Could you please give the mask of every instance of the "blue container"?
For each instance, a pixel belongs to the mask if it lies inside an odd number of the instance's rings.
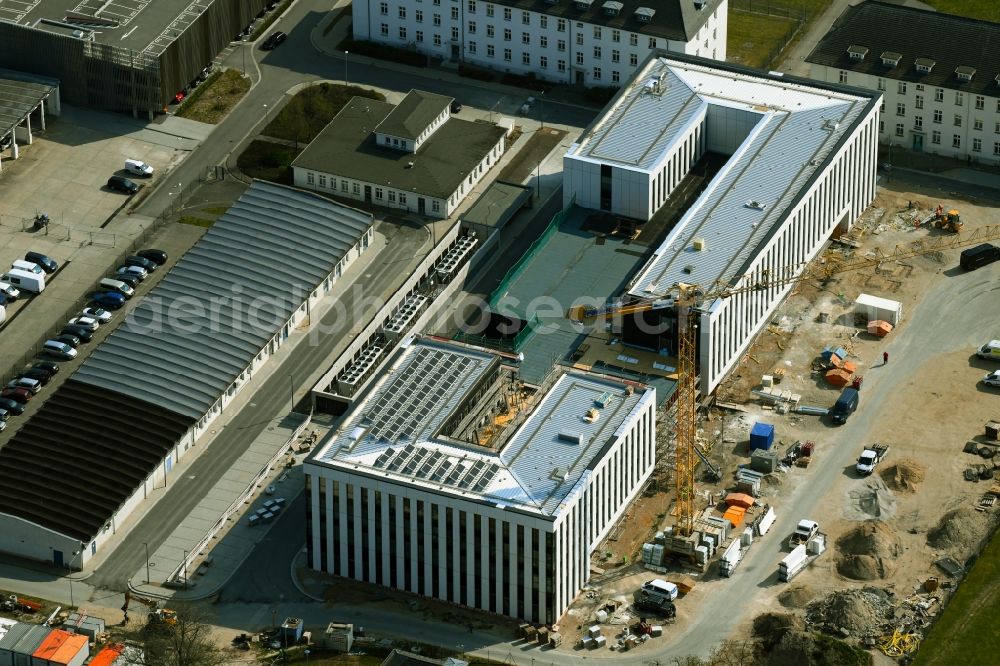
[[[764,450],[769,450],[773,444],[774,436],[774,426],[770,424],[758,422],[752,427],[750,435],[750,451],[761,449]]]

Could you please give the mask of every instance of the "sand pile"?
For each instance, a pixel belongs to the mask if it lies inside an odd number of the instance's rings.
[[[803,608],[817,596],[809,587],[803,586],[795,586],[782,591],[778,596],[778,600],[781,605],[787,608]]]
[[[880,521],[870,520],[859,525],[839,538],[835,544],[841,555],[837,562],[838,572],[845,577],[857,580],[872,580],[889,577],[895,569],[894,560],[903,550],[893,530]]]
[[[918,484],[923,481],[925,474],[925,467],[919,463],[910,459],[903,459],[882,471],[881,475],[887,486],[892,489],[898,491],[915,492]]]
[[[807,620],[811,623],[828,629],[841,635],[870,636],[880,635],[893,618],[894,610],[893,604],[888,594],[877,588],[865,588],[861,590],[841,590],[810,604],[807,610]]]
[[[947,513],[942,517],[937,526],[929,530],[927,537],[928,544],[935,549],[947,551],[963,559],[969,555],[980,545],[981,541],[988,531],[991,518],[988,514],[976,511],[972,506],[964,506]]]
[[[879,476],[870,477],[864,484],[857,486],[850,486],[848,492],[849,503],[844,516],[850,520],[868,520],[873,519],[888,520],[894,517],[896,513],[896,500],[893,492]]]

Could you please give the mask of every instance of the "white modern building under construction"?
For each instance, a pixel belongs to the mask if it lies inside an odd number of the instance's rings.
[[[316,570],[395,588],[541,624],[557,621],[589,578],[591,552],[613,527],[654,470],[656,390],[645,385],[559,368],[535,390],[518,381],[515,359],[456,344],[425,338],[406,340],[377,381],[359,396],[340,427],[305,462],[308,499],[307,539],[310,566]]]
[[[881,93],[661,52],[649,58],[564,157],[564,201],[644,223],[672,208],[677,216],[663,242],[621,295],[628,301],[664,299],[678,282],[710,287],[741,284],[746,280],[798,274],[834,234],[846,232],[875,197],[878,129]],[[702,391],[711,392],[738,360],[791,287],[787,284],[704,303],[700,313],[699,356]],[[676,326],[667,322],[656,332],[636,336],[637,346],[676,353]],[[691,177],[707,179],[696,195],[688,194]],[[646,318],[668,319],[677,316],[668,310]]]

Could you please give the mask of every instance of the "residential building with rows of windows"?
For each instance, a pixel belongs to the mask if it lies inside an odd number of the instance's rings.
[[[881,143],[908,149],[989,164],[1000,164],[1000,53],[995,46],[1000,40],[1000,24],[871,0],[846,9],[807,58],[812,79],[873,89],[884,95],[878,136]]]
[[[389,208],[404,210],[436,218],[447,218],[503,155],[506,129],[490,123],[465,121],[451,116],[452,98],[412,89],[398,105],[360,97],[353,97],[292,163],[294,185],[298,187]]]
[[[592,553],[623,516],[652,473],[655,461],[656,390],[645,385],[559,366],[538,386],[529,386],[519,379],[516,359],[451,342],[422,338],[405,341],[382,374],[349,406],[342,425],[319,445],[305,462],[308,562],[315,570],[406,591],[536,623],[556,623],[590,578]]]
[[[621,85],[652,50],[660,49],[723,60],[726,56],[728,0],[494,0],[353,0],[353,39],[377,42],[414,50],[445,60],[549,80],[595,87]]]

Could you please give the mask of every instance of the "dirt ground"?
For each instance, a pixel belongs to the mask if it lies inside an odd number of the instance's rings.
[[[814,416],[775,413],[770,405],[761,404],[749,390],[760,387],[761,375],[784,370],[781,387],[802,395],[801,404],[827,408],[833,405],[840,389],[828,384],[814,365],[826,345],[845,347],[860,376],[881,371],[883,350],[894,350],[888,362],[905,366],[905,379],[884,395],[866,441],[855,444],[889,443],[889,455],[872,476],[861,479],[849,465],[833,486],[828,515],[822,517],[822,529],[829,537],[829,552],[791,584],[764,588],[751,603],[762,610],[781,608],[806,618],[809,602],[824,601],[824,609],[809,611],[815,628],[831,607],[883,604],[852,637],[864,644],[892,622],[910,621],[918,634],[939,609],[949,589],[913,598],[929,578],[949,579],[933,562],[946,555],[961,563],[979,549],[995,518],[993,510],[977,511],[975,505],[995,481],[964,481],[962,472],[971,465],[993,462],[962,451],[966,441],[983,442],[984,422],[1000,417],[999,393],[976,382],[997,364],[973,357],[974,345],[1000,336],[1000,295],[989,286],[986,272],[970,306],[976,309],[951,325],[945,319],[920,333],[949,341],[970,339],[968,345],[943,344],[941,353],[907,356],[907,345],[893,343],[910,324],[915,307],[936,282],[957,276],[958,248],[835,275],[827,284],[803,283],[788,298],[729,379],[717,391],[718,402],[735,404],[738,410],[712,409],[702,423],[703,437],[714,442],[710,459],[723,468],[723,481],[715,485],[698,484],[697,490],[720,496],[730,489],[736,466],[748,464],[747,445],[751,424],[759,420],[778,424],[777,448],[782,453],[797,440],[818,442],[813,464],[823,465],[823,444],[830,430]],[[949,233],[923,225],[938,204],[961,211],[966,233],[980,225],[1000,223],[1000,210],[978,203],[926,198],[917,193],[880,190],[877,199],[851,233],[861,244],[857,249],[834,242],[821,261],[847,261],[948,238]],[[633,564],[594,578],[594,590],[581,595],[561,624],[566,641],[575,641],[604,600],[617,597],[628,601],[641,582],[657,575]],[[899,326],[884,339],[870,335],[853,314],[853,301],[861,292],[902,302],[903,318]],[[618,563],[635,536],[642,535],[629,561],[641,560],[641,542],[668,505],[669,496],[658,497],[656,507],[638,505],[619,548],[607,542],[596,551],[613,550]],[[809,482],[806,470],[793,467],[767,478],[761,501],[780,504],[781,497]],[[724,593],[725,579],[716,584],[713,565],[700,586],[678,601],[679,621],[665,635],[680,629],[708,594]],[[930,604],[929,610],[917,610],[903,601],[908,598]],[[735,635],[745,635],[746,622],[736,627]],[[616,629],[605,629],[610,644]],[[862,591],[867,586],[879,589],[877,594]],[[830,598],[835,591],[848,597]]]

